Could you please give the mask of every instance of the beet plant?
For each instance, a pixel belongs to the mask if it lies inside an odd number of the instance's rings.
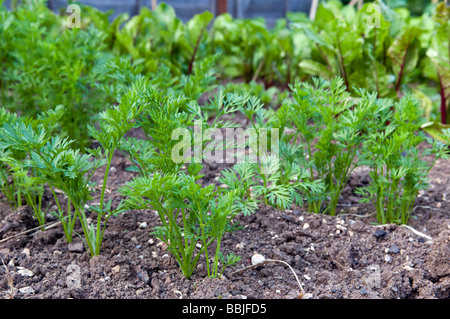
[[[434,74],[431,76],[439,85],[440,106],[441,124],[450,124],[450,44],[450,8],[443,2],[438,5],[435,11],[434,19],[437,26],[434,31],[430,46],[427,51],[427,55],[433,63],[436,72],[429,72],[429,74]]]
[[[208,11],[194,15],[186,24],[176,17],[175,10],[165,3],[161,3],[153,10],[143,7],[139,13],[128,20],[127,14],[115,19],[114,24],[117,28],[112,34],[112,51],[122,55],[127,55],[142,65],[143,69],[146,74],[156,73],[162,65],[168,68],[172,74],[178,78],[182,75],[188,76],[192,74],[196,63],[201,61],[210,55],[208,48],[209,37],[207,28],[214,15]],[[123,27],[119,26],[123,23]]]

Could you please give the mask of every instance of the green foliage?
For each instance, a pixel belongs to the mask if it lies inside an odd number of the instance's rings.
[[[253,77],[258,63],[261,58],[257,58],[258,49],[263,45],[262,38],[268,34],[268,32],[263,19],[233,19],[231,15],[227,14],[223,14],[215,19],[212,26],[213,39],[212,48],[215,52],[219,52],[223,57],[220,62],[227,75],[236,76],[242,76],[248,83]]]
[[[113,52],[122,55],[129,55],[133,59],[143,64],[143,69],[147,74],[156,73],[162,65],[169,68],[170,72],[177,77],[184,75],[191,75],[197,61],[201,61],[209,55],[208,47],[207,27],[213,17],[212,13],[206,11],[193,17],[185,24],[175,16],[175,12],[173,8],[164,3],[160,3],[153,12],[147,8],[143,7],[139,14],[128,20],[128,16],[116,17],[122,22],[126,21],[121,29],[117,28],[113,34],[115,40],[112,45]]]
[[[418,102],[413,96],[409,95],[402,98],[393,108],[385,108],[367,125],[366,130],[367,137],[363,143],[360,159],[360,165],[367,165],[371,168],[370,175],[372,181],[370,185],[357,190],[358,194],[365,196],[364,202],[372,202],[376,208],[377,220],[381,223],[389,223],[406,224],[409,218],[419,191],[428,188],[427,175],[439,158],[449,158],[446,144],[428,137],[422,132],[418,132],[423,121],[423,113]],[[418,145],[427,140],[432,147],[420,152]],[[449,143],[450,130],[445,130],[443,138]],[[424,159],[429,155],[434,155],[434,160],[430,163]]]
[[[99,114],[99,128],[88,126],[91,136],[98,141],[101,147],[96,149],[87,149],[86,155],[73,147],[74,141],[60,136],[52,136],[50,128],[55,127],[63,113],[64,108],[60,107],[41,116],[34,126],[23,121],[19,121],[4,124],[0,132],[0,148],[5,152],[21,151],[27,155],[22,159],[10,159],[11,166],[21,168],[19,172],[14,171],[14,175],[19,178],[18,189],[25,184],[26,196],[29,205],[40,211],[43,184],[48,184],[58,208],[56,214],[63,226],[67,242],[72,242],[74,223],[79,220],[84,232],[86,246],[92,256],[99,254],[104,232],[109,219],[123,211],[121,203],[114,209],[111,201],[105,203],[105,192],[110,168],[114,152],[119,142],[128,131],[134,126],[134,122],[140,112],[139,105],[140,98],[139,93],[147,83],[143,80],[130,88],[127,92],[120,97],[118,104]],[[89,206],[88,202],[93,199],[92,195],[93,189],[92,176],[97,169],[106,164],[99,205]],[[87,209],[97,213],[97,225],[89,223],[85,213]],[[61,191],[68,199],[64,209],[57,195],[57,190]],[[31,193],[36,191],[33,183],[37,183],[39,194],[38,201],[34,200]],[[40,223],[44,217],[40,214],[38,218]]]
[[[145,131],[146,139],[127,138],[121,141],[119,149],[126,154],[134,165],[129,169],[140,174],[120,189],[122,195],[127,196],[126,207],[133,209],[154,209],[158,212],[161,222],[161,226],[156,227],[153,234],[166,243],[169,251],[173,254],[186,278],[190,278],[200,258],[204,254],[206,258],[208,276],[215,277],[220,276],[226,266],[233,264],[240,258],[232,255],[224,256],[220,250],[221,239],[226,232],[237,230],[232,223],[233,218],[240,212],[250,213],[257,207],[249,197],[245,201],[241,196],[246,190],[242,188],[236,189],[216,188],[213,184],[204,186],[200,183],[202,165],[194,162],[194,158],[189,156],[181,162],[173,161],[172,149],[180,142],[172,137],[175,129],[184,134],[183,138],[187,139],[186,145],[192,147],[191,138],[194,133],[194,122],[203,129],[228,124],[219,120],[221,116],[235,110],[236,105],[242,101],[236,96],[219,93],[212,99],[210,109],[214,110],[218,116],[215,122],[210,126],[202,120],[204,115],[196,103],[188,105],[189,99],[171,94],[167,95],[148,85],[142,92],[140,108],[142,111],[135,123]],[[216,247],[212,264],[210,262],[208,249],[214,242]],[[207,149],[208,140],[198,144],[201,154]],[[219,272],[219,260],[222,264],[222,270]]]
[[[41,147],[51,138],[64,111],[63,106],[58,106],[55,110],[51,110],[38,116],[36,120],[24,117],[19,117],[10,113],[3,108],[0,109],[0,146],[1,158],[0,179],[2,192],[8,200],[12,209],[16,209],[23,204],[22,198],[25,198],[25,203],[31,208],[38,223],[44,229],[46,211],[42,210],[42,199],[44,191],[45,178],[40,171],[30,165],[29,156],[32,149]]]
[[[314,76],[320,76],[330,79],[335,76],[341,76],[344,80],[347,90],[354,92],[353,87],[364,88],[368,90],[377,92],[379,97],[400,97],[402,92],[408,92],[407,84],[417,82],[420,78],[420,74],[415,72],[420,60],[424,58],[423,50],[429,43],[432,30],[429,17],[425,15],[418,17],[410,17],[408,12],[400,9],[395,11],[388,7],[383,2],[367,3],[359,11],[349,6],[342,6],[338,1],[329,1],[319,6],[315,21],[297,24],[313,43],[313,47],[310,58],[301,62],[299,67],[304,67],[308,73]]]
[[[238,158],[238,162],[230,172],[225,171],[227,175],[236,174],[242,178],[246,175],[247,183],[246,187],[250,187],[252,197],[274,207],[281,209],[288,209],[294,204],[303,205],[303,198],[307,192],[314,193],[321,191],[323,185],[315,181],[308,180],[307,172],[299,160],[299,152],[295,145],[290,143],[292,136],[285,136],[279,137],[280,129],[283,134],[284,126],[277,119],[277,115],[274,110],[265,108],[259,99],[254,96],[247,95],[246,100],[239,109],[249,120],[255,136],[237,147],[249,147],[249,152],[256,155],[254,159],[248,158]],[[230,179],[221,181],[233,189],[234,182],[230,183]]]
[[[279,106],[284,98],[288,95],[288,92],[281,90],[274,86],[267,89],[263,86],[265,85],[252,81],[248,83],[240,82],[229,82],[224,85],[221,85],[221,89],[222,89],[224,93],[233,93],[243,95],[248,94],[256,97],[261,100],[263,104],[274,108]]]
[[[444,3],[440,3],[437,8],[434,18],[437,27],[434,33],[431,41],[431,45],[427,51],[427,55],[435,66],[436,76],[433,76],[435,80],[439,83],[440,101],[441,124],[450,124],[450,10]]]
[[[92,123],[95,114],[99,112],[102,106],[105,95],[95,87],[97,76],[93,71],[94,67],[108,59],[105,52],[105,35],[92,25],[85,30],[76,28],[68,29],[64,27],[64,18],[57,16],[47,8],[44,1],[34,1],[29,4],[22,4],[13,10],[8,12],[2,5],[0,9],[0,32],[2,39],[0,58],[1,63],[0,74],[0,102],[3,107],[25,115],[34,116],[39,113],[52,109],[57,105],[64,105],[67,111],[64,117],[60,119],[60,129],[62,135],[71,137],[79,147],[88,145],[89,140],[85,123]]]
[[[231,191],[216,189],[214,185],[210,185],[203,187],[196,182],[202,177],[188,169],[188,174],[181,172],[177,174],[161,174],[157,172],[151,177],[137,177],[120,190],[127,198],[127,204],[136,209],[154,209],[158,212],[162,225],[155,228],[153,234],[159,238],[168,245],[168,249],[177,260],[182,271],[186,278],[190,278],[198,263],[200,256],[205,253],[208,276],[215,277],[220,276],[225,267],[238,261],[235,256],[227,256],[227,261],[222,260],[222,272],[218,270],[219,259],[224,257],[220,252],[220,243],[225,232],[233,231],[237,229],[231,222],[239,212],[239,207],[236,203],[239,191]],[[216,246],[212,267],[208,256],[208,249],[214,242]],[[199,167],[193,170],[198,171]]]
[[[9,11],[0,5],[0,188],[14,210],[25,203],[31,207],[39,224],[44,227],[46,210],[42,200],[46,191],[51,191],[67,241],[71,243],[76,222],[80,221],[86,245],[92,257],[99,254],[108,220],[128,209],[155,209],[160,218],[160,224],[152,233],[165,242],[186,278],[190,278],[203,255],[209,277],[220,277],[225,268],[238,262],[239,256],[222,253],[221,242],[225,234],[240,229],[234,218],[239,214],[250,215],[263,203],[282,210],[306,203],[310,212],[335,215],[338,202],[352,172],[359,165],[369,165],[371,184],[356,191],[375,206],[379,222],[407,223],[419,191],[428,188],[427,176],[437,159],[449,157],[446,143],[450,143],[450,130],[426,122],[436,113],[433,102],[440,101],[441,123],[447,123],[450,97],[449,10],[443,3],[433,8],[433,14],[414,16],[404,8],[390,8],[381,1],[366,4],[359,10],[334,0],[322,1],[312,22],[304,14],[292,13],[268,29],[263,19],[233,19],[228,13],[213,19],[211,12],[204,12],[183,23],[170,6],[162,3],[153,11],[144,8],[134,18],[122,13],[109,23],[109,14],[83,5],[81,27],[70,30],[64,26],[65,17],[55,15],[46,8],[45,1],[33,1]],[[117,204],[105,198],[111,164],[116,151],[122,151],[132,164],[126,169],[138,175],[118,190],[126,199]],[[230,149],[248,148],[248,154],[236,153],[237,164],[221,171],[218,181],[221,185],[205,184],[202,161],[211,160],[202,156]],[[225,128],[244,129],[232,119],[238,111],[243,114],[255,139],[217,144],[213,135]],[[99,203],[92,204],[96,188],[92,175],[104,166]],[[426,137],[421,128],[437,131],[439,141]],[[134,128],[146,136],[141,139],[126,134]],[[215,91],[217,80],[231,80]],[[97,213],[97,219],[91,223],[87,213]],[[85,148],[92,140],[100,145],[96,148]],[[432,146],[420,152],[423,141]],[[248,161],[253,154],[258,161]]]
[[[297,83],[291,87],[292,93],[292,99],[285,102],[282,107],[279,118],[285,126],[293,131],[290,136],[294,143],[300,141],[297,147],[291,146],[286,158],[290,158],[291,163],[297,163],[309,171],[308,179],[302,174],[306,181],[324,182],[324,186],[321,192],[317,191],[306,193],[310,211],[317,213],[328,213],[335,216],[338,201],[351,173],[355,167],[359,149],[364,137],[364,129],[371,116],[376,115],[374,109],[377,104],[376,96],[360,91],[360,99],[352,99],[346,90],[343,79],[335,78],[330,81],[326,81],[322,79],[314,79],[314,84]],[[298,162],[294,162],[293,154],[298,155]]]

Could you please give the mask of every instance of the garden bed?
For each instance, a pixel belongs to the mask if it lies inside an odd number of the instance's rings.
[[[449,9],[442,2],[417,18],[400,8],[376,7],[377,25],[371,25],[370,3],[359,9],[331,0],[318,7],[314,22],[293,13],[269,29],[261,19],[244,20],[205,12],[182,24],[172,8],[162,3],[153,10],[145,9],[131,19],[121,15],[110,24],[108,14],[85,6],[76,29],[66,15],[55,16],[41,0],[9,10],[0,5],[0,156],[0,291],[5,298],[164,299],[424,298],[448,298],[450,285],[448,192],[450,129],[444,124],[449,122],[449,96],[445,84],[449,61],[447,42]],[[222,150],[245,150],[234,155],[246,163],[217,164]],[[252,266],[256,253],[267,261]],[[222,130],[238,128],[230,139]],[[193,158],[186,162],[190,147],[194,146]]]
[[[60,224],[43,232],[39,230],[17,235],[38,226],[26,206],[17,212],[12,213],[7,203],[1,202],[0,221],[0,256],[8,269],[8,273],[2,268],[0,287],[3,297],[26,298],[139,299],[218,299],[265,298],[276,299],[291,299],[299,297],[301,291],[291,270],[282,263],[272,263],[235,274],[238,269],[251,265],[251,257],[258,253],[269,259],[281,260],[292,266],[303,286],[304,298],[371,298],[450,298],[450,217],[448,212],[450,205],[447,199],[450,189],[450,162],[440,159],[430,173],[430,188],[421,194],[409,222],[409,227],[393,225],[376,226],[373,207],[359,203],[352,190],[367,183],[369,173],[361,167],[353,173],[340,201],[337,217],[307,213],[306,208],[298,207],[282,211],[263,205],[253,215],[236,217],[244,229],[225,235],[222,241],[222,251],[233,252],[243,258],[238,264],[226,269],[220,280],[208,277],[202,261],[189,280],[183,276],[174,258],[164,244],[150,234],[153,227],[159,225],[159,218],[153,210],[130,211],[111,219],[108,223],[100,255],[92,258],[75,235],[74,245],[68,246]],[[119,152],[114,160],[110,178],[111,197],[118,201],[116,189],[134,176],[124,170],[130,163]],[[206,183],[213,182],[223,165],[213,165],[205,167]],[[75,231],[83,233],[78,224]],[[8,283],[12,282],[13,291]]]

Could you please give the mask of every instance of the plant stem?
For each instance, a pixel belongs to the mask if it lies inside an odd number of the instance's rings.
[[[87,245],[90,252],[91,256],[92,257],[98,254],[96,250],[96,247],[92,245],[92,241],[93,239],[90,232],[90,227],[87,223],[87,219],[85,214],[84,207],[83,208],[78,206],[74,201],[73,205],[75,209],[75,215],[80,215],[80,219],[82,228],[85,235]],[[96,244],[95,242],[93,243]],[[95,236],[94,239],[95,240]]]
[[[107,166],[104,175],[102,188],[100,202],[99,206],[100,210],[102,210],[104,202],[104,198],[106,187],[108,177],[113,155],[113,151],[110,151],[109,150]],[[114,146],[113,150],[116,148]]]
[[[66,238],[67,243],[71,243],[72,241],[72,232],[70,228],[67,228],[67,225],[65,220],[63,217],[63,211],[60,204],[56,194],[51,184],[49,184],[49,186],[50,188],[58,208],[58,211],[60,216],[60,220],[62,224]],[[70,223],[70,212],[68,208],[69,225]],[[70,207],[70,200],[69,198],[68,207]]]
[[[95,242],[95,246],[94,255],[98,255],[100,252],[100,248],[102,240],[103,231],[101,227],[101,223],[103,214],[104,199],[107,182],[108,176],[109,176],[109,172],[114,152],[115,151],[109,151],[108,157],[107,164],[104,175],[100,201],[99,206],[99,214],[97,217],[96,237]],[[115,145],[113,149],[114,150],[115,149]]]
[[[337,33],[337,43],[338,47],[340,64],[341,64],[342,74],[347,90],[348,91],[350,91],[349,83],[346,70],[343,56],[340,42],[339,33]]]
[[[440,107],[441,119],[441,123],[443,124],[447,124],[447,110],[445,93],[445,89],[441,74],[440,74],[438,70],[438,74],[440,89],[440,97],[441,103]]]
[[[217,277],[218,267],[218,257],[219,257],[221,241],[221,237],[218,237],[217,240],[215,256],[214,261],[213,268],[212,277],[215,278]]]
[[[201,38],[206,27],[206,26],[207,25],[203,26],[197,39],[193,52],[189,65],[188,70],[188,75],[190,75],[192,74],[193,66],[198,48],[200,44]]]

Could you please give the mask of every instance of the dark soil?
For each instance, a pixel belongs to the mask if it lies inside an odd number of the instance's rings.
[[[92,258],[81,244],[81,239],[75,236],[75,245],[67,246],[61,225],[44,231],[34,230],[22,235],[18,234],[37,226],[28,207],[12,213],[5,201],[0,202],[0,255],[5,265],[0,272],[0,291],[4,298],[28,299],[32,298],[129,299],[135,298],[150,299],[162,298],[167,299],[229,299],[252,298],[288,299],[297,298],[301,291],[291,270],[283,263],[272,263],[235,274],[236,270],[250,265],[252,256],[257,253],[267,258],[281,260],[292,266],[303,286],[304,298],[327,298],[331,299],[378,298],[388,299],[403,298],[449,298],[450,292],[450,203],[447,197],[450,192],[450,162],[439,159],[430,176],[431,187],[419,197],[408,227],[392,225],[376,226],[373,207],[357,203],[359,199],[352,191],[368,182],[368,171],[362,168],[354,172],[339,204],[340,214],[336,217],[311,214],[300,206],[283,212],[264,205],[252,216],[240,216],[238,220],[244,228],[234,233],[225,234],[222,245],[222,252],[233,252],[243,258],[237,265],[226,269],[221,279],[208,279],[202,259],[190,280],[184,278],[174,258],[168,253],[166,246],[150,235],[151,229],[160,223],[154,211],[130,211],[110,220],[107,226],[100,256]],[[133,174],[124,170],[130,163],[120,154],[116,154],[109,180],[110,197],[119,202],[117,188],[132,178]],[[212,182],[224,165],[212,165],[205,169],[206,181]],[[81,229],[78,225],[76,231],[81,234]]]

